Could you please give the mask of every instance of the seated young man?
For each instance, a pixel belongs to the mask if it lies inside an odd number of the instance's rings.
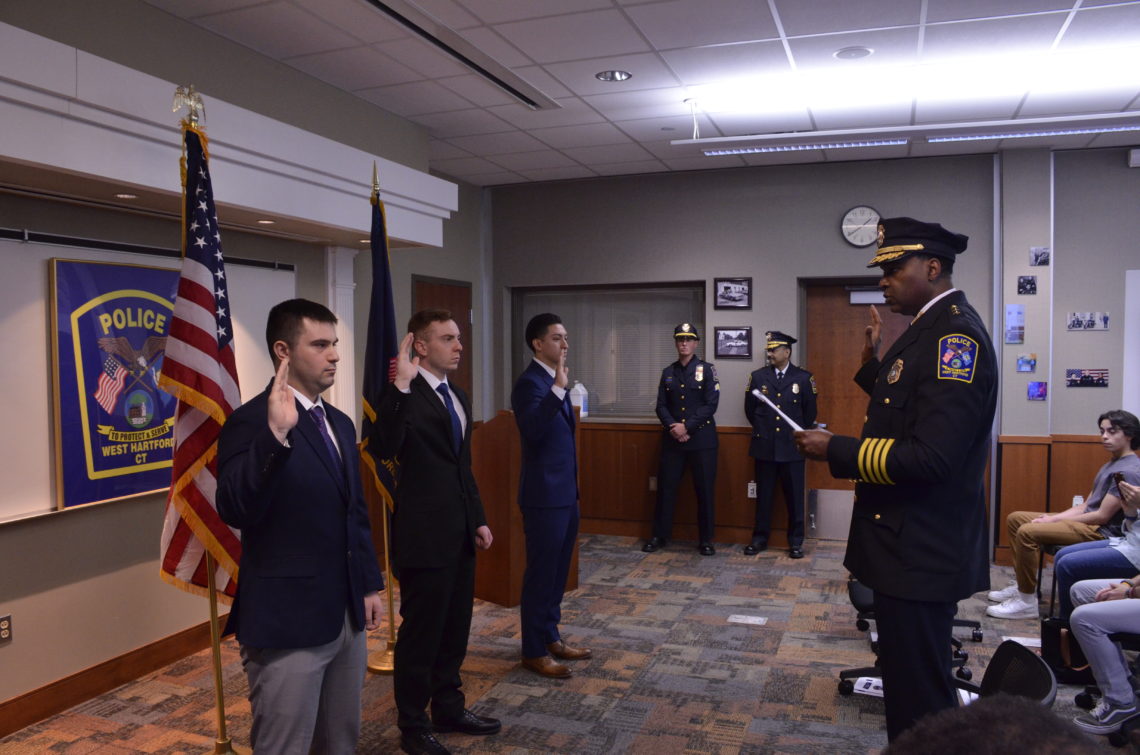
[[[1098,472],[1084,504],[1053,514],[1018,511],[1009,514],[1006,523],[1017,582],[1004,589],[989,592],[988,598],[1000,604],[987,608],[987,615],[998,618],[1036,618],[1038,614],[1036,594],[1040,545],[1066,545],[1101,540],[1110,535],[1118,534],[1122,518],[1121,500],[1114,492],[1114,473],[1122,472],[1131,480],[1140,469],[1140,459],[1133,451],[1134,445],[1140,445],[1140,421],[1131,413],[1121,410],[1112,410],[1101,415],[1098,419],[1101,442],[1111,458]]]
[[[1098,734],[1108,734],[1117,730],[1123,722],[1140,714],[1129,678],[1131,671],[1119,646],[1108,638],[1111,634],[1119,632],[1135,632],[1140,624],[1140,589],[1140,574],[1129,580],[1104,579],[1080,581],[1073,586],[1071,597],[1076,606],[1070,621],[1071,629],[1087,659],[1102,695],[1100,702],[1095,708],[1074,718],[1074,723],[1083,730]]]

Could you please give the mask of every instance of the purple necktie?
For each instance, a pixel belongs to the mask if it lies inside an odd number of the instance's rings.
[[[315,405],[308,411],[317,425],[318,429],[325,444],[336,469],[343,474],[343,461],[329,433],[325,420],[325,416],[323,407],[319,405]]]
[[[441,383],[437,386],[436,390],[442,397],[450,415],[452,427],[452,440],[454,448],[458,454],[461,447],[462,439],[462,427],[452,398],[450,392],[446,383]]]

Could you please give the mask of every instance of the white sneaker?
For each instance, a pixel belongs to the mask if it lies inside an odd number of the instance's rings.
[[[1019,592],[1016,581],[1011,580],[1005,588],[988,592],[987,597],[990,601],[1000,603],[1018,595]]]
[[[986,610],[986,614],[991,617],[1007,619],[1035,619],[1039,617],[1039,611],[1036,599],[1025,599],[1019,593],[997,605],[989,606]]]

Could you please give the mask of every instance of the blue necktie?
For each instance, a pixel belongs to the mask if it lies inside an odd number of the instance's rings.
[[[442,397],[450,415],[452,427],[452,437],[454,449],[458,453],[460,449],[462,440],[462,427],[450,392],[446,383],[441,383],[437,386],[436,390]]]
[[[343,474],[343,461],[330,435],[326,425],[323,407],[319,405],[316,405],[308,411],[316,424],[336,469]]]

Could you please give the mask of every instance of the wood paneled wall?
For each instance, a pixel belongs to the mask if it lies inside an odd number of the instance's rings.
[[[1007,565],[1011,563],[1005,520],[1008,514],[1015,511],[1055,512],[1071,506],[1073,494],[1088,495],[1095,473],[1108,460],[1098,437],[1094,435],[1054,435],[1050,436],[999,436],[999,462],[998,515],[995,522],[995,562]]]

